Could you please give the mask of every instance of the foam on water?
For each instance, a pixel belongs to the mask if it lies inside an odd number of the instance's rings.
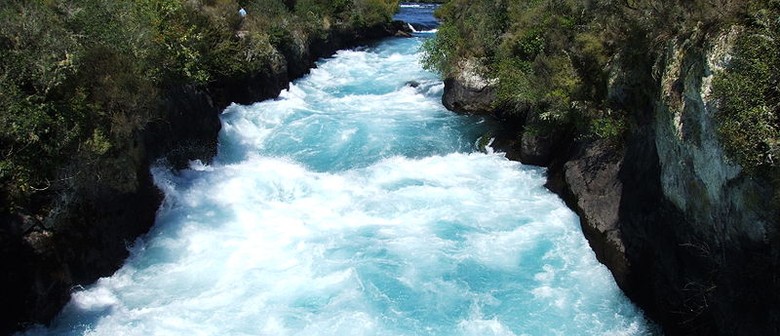
[[[191,168],[177,173],[158,166],[153,173],[166,198],[153,230],[134,244],[129,261],[114,275],[76,293],[49,330],[38,326],[27,334],[124,335],[641,335],[651,333],[642,315],[619,291],[607,270],[597,262],[580,231],[577,217],[543,187],[545,170],[509,161],[501,153],[475,153],[473,143],[489,123],[481,118],[456,116],[440,107],[441,83],[417,63],[418,39],[392,39],[372,49],[339,52],[277,99],[248,106],[233,105],[224,112],[219,155],[211,166],[193,162]]]

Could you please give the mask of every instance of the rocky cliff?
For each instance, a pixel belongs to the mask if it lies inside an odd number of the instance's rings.
[[[263,71],[222,79],[205,86],[185,85],[167,89],[162,109],[165,117],[149,125],[129,140],[115,158],[121,168],[110,184],[100,180],[88,182],[89,190],[77,189],[60,192],[54,204],[47,205],[50,215],[45,218],[22,214],[5,215],[2,220],[7,223],[7,230],[0,230],[0,296],[8,309],[0,324],[0,335],[37,323],[48,323],[68,300],[72,288],[92,283],[100,277],[110,275],[121,266],[128,255],[128,247],[152,226],[162,196],[153,183],[149,167],[161,160],[174,167],[184,167],[190,159],[208,161],[216,154],[217,135],[220,129],[219,113],[231,102],[248,103],[275,97],[294,79],[306,74],[318,57],[328,56],[339,50],[408,30],[407,25],[396,22],[360,31],[334,28],[326,35],[313,36],[279,52],[277,64]]]
[[[488,79],[478,80],[468,73],[447,78],[444,104],[459,113],[491,113],[504,122],[503,129],[495,132],[497,146],[513,159],[549,167],[549,188],[559,194],[580,216],[583,231],[600,261],[610,268],[620,288],[670,334],[690,335],[780,335],[780,237],[778,230],[780,220],[771,183],[758,175],[749,173],[727,158],[717,136],[715,116],[718,105],[711,95],[713,74],[727,64],[738,28],[733,28],[722,33],[710,35],[700,32],[668,42],[664,50],[642,62],[614,61],[612,65],[608,91],[612,102],[629,111],[632,118],[628,133],[620,142],[571,137],[565,129],[546,134],[527,131],[534,120],[525,113],[515,111],[511,119],[499,108],[487,110],[481,106],[496,106],[485,101],[493,100]]]

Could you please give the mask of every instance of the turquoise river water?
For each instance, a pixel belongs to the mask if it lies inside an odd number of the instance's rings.
[[[640,311],[619,291],[607,269],[596,260],[580,230],[578,217],[544,187],[545,170],[507,160],[502,154],[477,152],[474,142],[488,128],[489,120],[451,114],[440,103],[443,85],[436,75],[423,70],[418,62],[422,37],[388,39],[367,48],[337,52],[276,99],[245,106],[232,105],[223,112],[218,155],[210,165],[193,162],[190,169],[174,172],[162,167],[154,169],[155,180],[166,196],[152,231],[131,245],[131,256],[119,271],[89,287],[74,291],[71,301],[49,328],[37,327],[25,332],[30,335],[647,335],[653,332]]]

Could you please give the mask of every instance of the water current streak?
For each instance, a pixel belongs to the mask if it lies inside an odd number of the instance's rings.
[[[116,335],[641,335],[650,333],[642,315],[619,291],[607,270],[596,261],[580,231],[577,217],[543,187],[545,170],[509,161],[501,155],[476,152],[474,144],[489,122],[481,118],[456,116],[440,106],[442,82],[419,66],[417,53],[422,37],[390,40],[365,49],[339,52],[274,100],[247,106],[232,105],[224,112],[219,154],[212,165],[193,163],[191,169],[173,173],[163,166],[154,170],[156,181],[167,197],[152,231],[133,245],[132,256],[118,273],[74,294],[72,300],[50,329],[33,328],[29,334]]]

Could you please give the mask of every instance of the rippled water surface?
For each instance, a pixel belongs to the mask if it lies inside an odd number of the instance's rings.
[[[167,197],[153,229],[133,246],[131,258],[116,274],[76,293],[50,329],[34,328],[29,334],[108,335],[642,335],[650,333],[642,314],[619,292],[606,268],[599,264],[581,234],[577,217],[554,195],[544,189],[545,171],[506,160],[502,154],[476,152],[474,143],[487,126],[485,119],[453,115],[440,105],[442,82],[419,66],[417,50],[423,38],[390,39],[364,49],[338,52],[276,99],[247,106],[234,105],[223,111],[219,155],[210,166],[194,162],[189,170],[174,172],[158,167],[153,174]]]

